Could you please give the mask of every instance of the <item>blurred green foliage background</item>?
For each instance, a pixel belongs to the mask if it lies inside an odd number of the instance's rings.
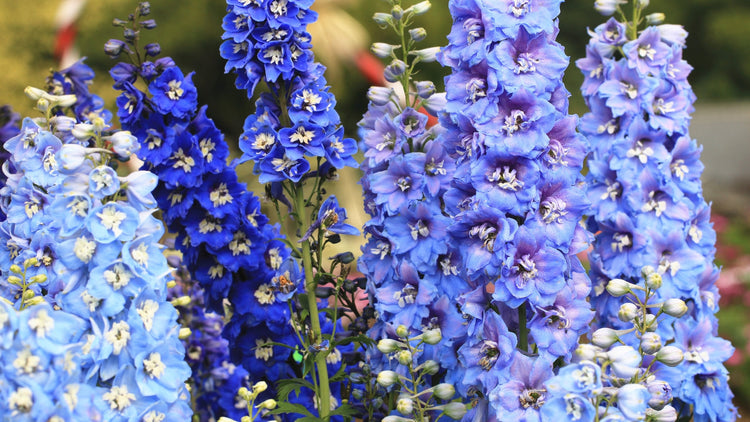
[[[750,97],[750,3],[746,0],[653,0],[648,12],[665,12],[669,23],[683,24],[690,33],[685,57],[695,68],[690,80],[700,101],[736,100]],[[243,94],[233,88],[233,76],[223,74],[224,64],[218,53],[226,2],[222,0],[152,0],[152,16],[160,26],[144,36],[147,41],[160,41],[164,54],[172,56],[185,71],[195,70],[201,102],[209,104],[209,113],[231,138],[236,138],[252,105]],[[312,28],[313,40],[319,57],[330,69],[327,76],[339,103],[338,108],[349,136],[356,135],[356,124],[366,107],[365,93],[369,84],[354,64],[354,48],[365,48],[373,41],[395,42],[391,34],[379,29],[370,19],[373,13],[385,9],[388,3],[380,0],[318,0],[315,6],[321,13],[321,20]],[[49,69],[59,66],[53,55],[56,32],[55,19],[61,0],[36,0],[32,1],[0,0],[0,70],[0,103],[9,103],[24,114],[30,112],[30,103],[22,97],[25,85],[41,85]],[[77,48],[99,75],[93,90],[112,104],[114,97],[107,71],[113,62],[102,53],[102,46],[107,39],[121,36],[117,29],[110,24],[114,17],[124,18],[135,8],[136,0],[88,0],[78,21]],[[562,5],[559,40],[564,46],[572,61],[583,56],[588,36],[586,32],[605,20],[593,10],[593,0],[570,0]],[[417,23],[428,29],[428,37],[423,46],[443,45],[451,24],[446,0],[433,0],[434,9]],[[585,110],[577,90],[583,78],[572,65],[565,79],[572,94],[572,112],[583,114]],[[440,82],[446,72],[438,64],[427,65],[422,77]],[[346,20],[342,12],[349,13],[354,20]],[[363,28],[355,28],[357,20]]]

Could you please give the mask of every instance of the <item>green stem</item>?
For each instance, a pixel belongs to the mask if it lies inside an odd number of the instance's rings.
[[[523,351],[528,351],[528,336],[526,310],[526,304],[524,303],[518,308],[519,322],[519,332],[518,334],[519,340],[518,348]]]
[[[311,337],[311,343],[319,342],[322,338],[322,332],[320,324],[316,294],[315,296],[316,283],[312,269],[312,258],[309,240],[302,242],[302,256],[305,275],[305,286],[307,294],[308,308],[312,330]],[[318,399],[318,408],[320,416],[323,420],[328,420],[328,415],[330,411],[330,400],[331,396],[325,352],[318,352],[315,357],[319,382],[319,387],[316,392]],[[305,210],[305,202],[304,193],[301,185],[295,186],[295,206],[298,217],[298,222],[300,229],[305,230],[309,225],[308,216]]]

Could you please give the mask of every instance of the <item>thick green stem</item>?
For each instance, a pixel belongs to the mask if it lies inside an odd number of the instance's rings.
[[[317,343],[322,341],[322,332],[320,324],[317,302],[315,291],[317,287],[312,268],[312,259],[310,243],[307,240],[302,243],[302,257],[305,276],[305,287],[307,294],[308,307],[312,331],[311,336],[311,343]],[[320,352],[316,354],[315,359],[319,384],[316,394],[318,399],[318,407],[320,418],[327,420],[330,412],[330,401],[331,397],[325,352]],[[310,223],[305,208],[305,203],[304,192],[301,185],[295,186],[295,206],[298,219],[298,224],[302,231],[306,230]]]

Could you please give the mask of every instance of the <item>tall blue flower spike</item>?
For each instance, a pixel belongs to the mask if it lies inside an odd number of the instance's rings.
[[[289,349],[281,346],[264,346],[272,341],[293,345],[294,333],[289,323],[290,312],[286,302],[272,285],[272,281],[289,251],[280,238],[278,227],[271,225],[261,211],[259,199],[238,181],[235,169],[236,162],[228,162],[229,150],[223,135],[206,113],[206,106],[198,108],[197,90],[192,81],[192,74],[185,75],[169,58],[161,58],[153,62],[144,62],[138,67],[119,62],[110,72],[115,79],[115,87],[123,92],[117,100],[119,120],[138,138],[138,157],[144,162],[144,166],[159,177],[154,196],[169,231],[177,234],[176,247],[183,255],[185,266],[204,290],[205,305],[209,309],[222,315],[229,306],[231,316],[222,333],[229,343],[229,352],[233,362],[244,367],[254,381],[267,380],[272,385],[275,380],[293,376],[294,372],[289,363]],[[148,92],[139,91],[132,83],[140,76],[148,85]]]
[[[500,420],[538,417],[544,398],[543,382],[552,375],[552,363],[556,360],[568,361],[593,315],[585,301],[591,285],[576,254],[586,247],[588,235],[578,224],[588,204],[582,189],[580,173],[587,148],[586,140],[576,133],[577,118],[568,114],[568,93],[561,81],[569,60],[555,40],[561,0],[452,0],[448,3],[454,22],[446,47],[438,54],[439,61],[453,71],[446,79],[447,102],[441,123],[446,130],[437,139],[456,162],[455,176],[444,196],[445,210],[453,220],[447,231],[451,240],[450,259],[467,288],[458,294],[457,302],[467,321],[465,339],[456,345],[459,364],[446,374],[466,397],[476,397],[480,403],[466,416]]]
[[[586,57],[576,63],[586,77],[581,91],[591,111],[581,119],[581,129],[592,145],[587,178],[588,196],[593,205],[588,224],[591,230],[598,232],[590,256],[594,288],[590,299],[597,313],[596,326],[616,329],[623,342],[637,348],[641,339],[620,332],[632,324],[621,318],[624,301],[604,288],[611,279],[620,279],[643,286],[642,272],[658,275],[661,284],[655,300],[666,304],[679,299],[688,304],[687,314],[678,319],[670,318],[660,323],[656,331],[664,344],[672,344],[684,352],[683,363],[673,367],[656,364],[656,377],[669,385],[679,416],[689,416],[691,408],[696,421],[728,421],[737,418],[723,362],[731,356],[733,349],[728,342],[717,337],[718,291],[715,284],[719,271],[714,262],[716,236],[710,222],[710,209],[703,196],[700,178],[703,166],[700,160],[701,147],[689,135],[689,123],[695,97],[687,79],[692,68],[681,58],[687,34],[680,26],[661,24],[659,14],[647,15],[648,25],[643,29],[633,20],[611,18],[591,32]],[[646,7],[642,2],[634,2],[633,9],[637,16]],[[621,8],[614,4],[608,15]]]
[[[25,347],[13,362],[26,372],[28,383],[13,392],[9,414],[30,416],[33,420],[88,417],[116,421],[139,419],[184,420],[190,416],[189,394],[184,384],[190,373],[178,335],[177,313],[165,295],[170,275],[158,241],[164,233],[163,225],[152,216],[156,204],[151,193],[156,184],[156,175],[143,171],[120,178],[110,166],[116,158],[127,159],[136,143],[130,132],[112,130],[103,112],[91,110],[91,97],[80,91],[75,96],[72,84],[53,94],[30,87],[26,91],[46,117],[36,120],[25,118],[19,134],[4,143],[11,154],[7,184],[0,193],[4,212],[9,216],[0,227],[4,240],[0,264],[6,279],[2,284],[2,295],[30,316],[19,316],[18,337]],[[59,374],[47,378],[35,358],[50,360],[48,369],[65,363]],[[90,76],[92,70],[78,62],[74,71]],[[67,115],[67,111],[77,114],[85,112],[86,120],[79,121]],[[19,360],[25,352],[26,365]],[[70,68],[59,73],[72,74]]]

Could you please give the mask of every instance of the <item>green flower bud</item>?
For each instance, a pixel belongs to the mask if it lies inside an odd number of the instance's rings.
[[[444,406],[443,410],[447,416],[455,420],[459,420],[463,418],[463,417],[467,412],[466,406],[462,403],[458,402],[451,402]]]
[[[373,16],[373,20],[383,29],[393,24],[393,18],[390,14],[384,13],[375,13]]]
[[[610,328],[601,328],[595,331],[592,336],[592,344],[599,347],[604,348],[608,348],[619,340],[619,337],[616,331]]]
[[[372,44],[371,49],[374,55],[380,58],[384,58],[391,57],[395,49],[399,48],[399,46],[387,44],[387,43],[376,42]]]
[[[46,274],[37,274],[29,279],[29,283],[31,284],[38,283],[42,283],[46,282],[48,278]]]
[[[10,284],[21,286],[22,284],[22,280],[20,277],[16,276],[9,276],[8,275],[7,280]]]
[[[181,327],[178,333],[178,337],[181,341],[182,340],[189,338],[192,334],[192,330],[191,329],[187,327],[183,327],[182,329]]]
[[[632,284],[624,280],[620,279],[612,279],[607,283],[606,289],[612,296],[617,297],[622,296],[631,292],[631,288]]]
[[[14,264],[10,266],[10,271],[17,274],[21,274],[23,271],[20,266]]]
[[[409,332],[408,328],[404,325],[399,325],[396,330],[396,334],[400,337],[402,338],[406,338],[409,336]]]
[[[410,351],[406,350],[401,350],[397,355],[397,359],[399,363],[405,366],[407,366],[412,363],[412,358],[413,360],[412,354]]]
[[[413,410],[413,399],[406,397],[402,398],[399,398],[397,402],[397,407],[398,412],[404,415],[408,416],[412,414]]]
[[[642,351],[646,354],[651,355],[658,352],[662,346],[662,342],[661,338],[657,333],[653,332],[647,332],[641,337],[640,346]]]
[[[628,322],[633,320],[639,315],[639,310],[638,306],[632,303],[623,303],[620,307],[618,314],[619,319],[624,322]]]
[[[271,410],[275,408],[276,408],[277,404],[276,400],[272,399],[268,399],[255,406],[256,408],[261,409],[266,409]]]
[[[683,351],[675,346],[669,345],[665,346],[658,351],[655,356],[656,360],[663,363],[668,366],[672,367],[676,366],[682,362],[684,357]]]
[[[399,20],[403,17],[404,11],[402,7],[398,5],[394,5],[391,11],[391,15],[395,20]]]
[[[445,400],[449,400],[454,396],[456,391],[454,386],[451,384],[445,383],[441,383],[435,386],[433,391],[434,395],[440,399]]]
[[[442,338],[442,334],[440,328],[435,329],[427,330],[423,332],[422,336],[422,340],[426,343],[430,345],[435,345],[440,342]]]
[[[421,15],[425,13],[430,10],[431,6],[431,5],[430,1],[423,1],[421,2],[416,4],[408,8],[407,11],[409,11],[415,14],[416,15]]]
[[[256,395],[267,390],[268,384],[264,381],[259,381],[252,386],[253,393]]]
[[[646,20],[649,25],[657,25],[662,24],[665,20],[665,14],[663,13],[653,13],[646,16]]]
[[[652,273],[647,276],[645,280],[646,286],[653,290],[657,290],[658,289],[662,286],[663,282],[662,276],[660,274],[656,273]]]
[[[378,384],[384,387],[388,387],[392,385],[398,381],[398,375],[395,371],[385,370],[387,371],[382,371],[378,374],[376,379]]]
[[[382,353],[391,353],[396,351],[400,349],[401,343],[395,340],[391,339],[381,339],[377,344],[378,350]]]
[[[682,317],[688,310],[687,306],[683,300],[676,298],[672,298],[665,301],[662,305],[662,311],[666,314],[678,318]]]
[[[439,363],[433,360],[427,360],[421,365],[420,366],[423,371],[427,374],[432,375],[434,375],[438,373],[440,369],[440,367]]]
[[[414,41],[417,42],[421,41],[425,39],[427,35],[427,33],[425,29],[421,27],[417,28],[416,28],[409,30],[409,34],[410,38]]]

